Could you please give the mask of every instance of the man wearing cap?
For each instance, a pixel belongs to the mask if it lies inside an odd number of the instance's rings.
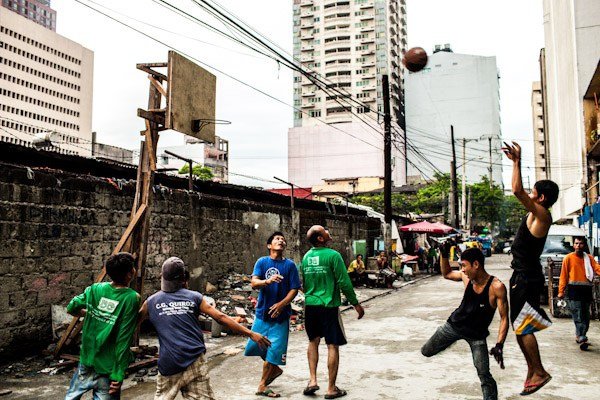
[[[343,260],[339,252],[329,248],[332,238],[328,230],[319,225],[314,225],[307,231],[307,239],[313,247],[304,255],[301,266],[301,272],[303,280],[303,290],[305,294],[305,326],[309,341],[307,354],[309,366],[310,380],[303,393],[307,395],[314,395],[320,388],[317,383],[317,378],[316,374],[319,357],[319,346],[321,338],[325,338],[328,350],[328,389],[324,399],[332,399],[345,396],[348,392],[337,387],[336,382],[339,365],[339,347],[347,343],[339,309],[341,302],[340,290],[344,294],[357,313],[360,320],[364,315],[364,308],[359,304]]]
[[[289,321],[291,314],[291,308],[290,304],[296,296],[301,285],[297,268],[293,261],[285,258],[283,254],[286,247],[286,241],[282,232],[274,232],[267,240],[267,247],[270,255],[259,258],[255,264],[252,276],[251,284],[253,289],[260,289],[256,311],[256,318],[252,327],[252,331],[260,333],[269,338],[272,344],[268,349],[261,348],[254,342],[248,341],[245,351],[245,356],[259,356],[264,360],[262,374],[256,395],[268,397],[281,397],[267,386],[283,373],[279,365],[285,365],[289,334]]]
[[[211,317],[218,323],[227,327],[233,331],[248,337],[264,348],[271,345],[268,339],[240,325],[207,303],[199,292],[186,289],[189,274],[182,260],[173,256],[163,263],[161,277],[161,290],[147,299],[140,310],[140,323],[148,316],[158,334],[160,348],[159,352],[157,385],[155,400],[174,400],[180,391],[187,398],[215,400],[208,376],[208,367],[204,356],[206,349],[198,318],[200,313],[206,314]]]

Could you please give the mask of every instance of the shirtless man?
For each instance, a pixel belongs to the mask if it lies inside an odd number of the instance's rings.
[[[551,322],[546,313],[540,308],[540,300],[544,285],[544,278],[541,264],[539,258],[543,250],[548,232],[552,223],[552,219],[549,209],[558,199],[559,187],[551,180],[542,180],[537,182],[529,195],[523,188],[521,173],[521,147],[513,141],[512,145],[506,144],[502,149],[506,156],[513,162],[512,185],[513,193],[528,212],[523,218],[515,236],[511,249],[513,259],[511,266],[514,271],[510,281],[510,316],[517,339],[519,345],[528,365],[528,371],[521,395],[529,395],[539,390],[551,380],[551,376],[543,367],[536,338],[533,334],[550,326]]]
[[[503,345],[507,335],[509,325],[507,292],[504,284],[497,278],[488,274],[484,267],[485,257],[479,248],[471,248],[464,251],[460,263],[462,271],[453,271],[449,264],[450,245],[447,243],[442,246],[440,262],[441,272],[445,279],[463,282],[465,290],[461,304],[451,315],[445,324],[439,328],[421,349],[422,354],[427,357],[438,354],[459,340],[464,339],[470,345],[473,359],[481,384],[484,400],[498,400],[498,395],[496,382],[490,373],[487,340],[489,333],[488,328],[493,319],[496,309],[498,309],[501,319],[496,345],[489,352],[504,369],[503,354]]]

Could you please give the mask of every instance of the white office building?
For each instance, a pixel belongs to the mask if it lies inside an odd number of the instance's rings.
[[[290,181],[302,187],[310,187],[324,183],[323,179],[353,178],[384,175],[383,150],[383,109],[381,75],[389,75],[391,113],[395,134],[402,135],[399,123],[403,116],[402,103],[403,69],[400,62],[402,53],[406,46],[406,11],[405,0],[294,0],[294,57],[315,73],[310,77],[295,72],[294,79],[294,127],[288,131],[288,176]],[[394,185],[404,184],[404,156],[395,146],[392,155]],[[316,78],[326,83],[326,91],[315,84]],[[349,101],[349,96],[357,102]]]
[[[583,114],[583,98],[600,58],[600,5],[598,0],[543,0],[545,43],[545,94],[547,130],[549,159],[548,177],[557,183],[560,189],[559,199],[552,209],[554,220],[569,219],[575,217],[584,204],[588,171],[586,157],[586,141]]]
[[[0,7],[0,140],[23,145],[31,145],[36,137],[46,135],[54,145],[53,150],[63,153],[90,156],[92,149],[92,134],[93,52],[74,42],[4,7]]]
[[[493,182],[502,186],[501,123],[500,115],[499,76],[495,56],[480,56],[454,53],[449,44],[437,45],[430,57],[426,68],[417,73],[409,73],[405,79],[407,137],[413,156],[409,157],[414,164],[409,166],[409,175],[424,175],[428,178],[432,177],[435,171],[450,172],[450,162],[452,158],[451,139],[451,124],[454,130],[458,175],[465,174],[467,182],[479,182],[482,176],[492,177]]]

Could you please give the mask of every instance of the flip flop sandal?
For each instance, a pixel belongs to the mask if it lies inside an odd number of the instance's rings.
[[[345,396],[347,395],[347,391],[344,390],[337,387],[335,387],[336,391],[335,393],[331,394],[327,394],[323,397],[326,399],[333,399]]]
[[[308,386],[304,389],[303,394],[308,396],[309,395],[314,395],[316,391],[317,391],[321,388],[317,385],[313,385],[315,386]]]
[[[522,392],[520,394],[521,396],[525,396],[530,395],[538,391],[539,390],[549,382],[552,378],[553,377],[549,375],[545,380],[537,384],[531,384],[530,382],[529,386],[526,386]]]
[[[260,391],[255,393],[255,395],[260,396],[262,396],[272,398],[278,398],[282,396],[278,393],[276,393],[271,389],[267,389],[267,390],[260,392]]]
[[[267,386],[271,384],[274,380],[283,374],[283,370],[277,374],[273,376],[268,378],[265,383],[265,386]]]

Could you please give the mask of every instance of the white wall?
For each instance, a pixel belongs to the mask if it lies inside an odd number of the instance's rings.
[[[501,143],[499,139],[501,133],[500,122],[499,85],[496,58],[440,51],[431,55],[427,67],[422,72],[406,74],[406,108],[408,137],[409,143],[417,147],[430,162],[443,172],[449,172],[452,155],[450,140],[450,125],[454,125],[454,133],[456,144],[457,165],[462,165],[462,138],[477,139],[486,136],[482,140],[466,143],[466,172],[467,182],[479,181],[482,175],[489,176],[489,144],[487,136],[493,135],[492,148],[493,178],[496,183],[502,183],[502,156],[499,150]],[[421,170],[432,178],[434,168],[428,163],[409,153],[409,158]],[[419,174],[418,168],[409,166],[409,175]],[[462,174],[462,167],[457,173]]]
[[[582,104],[582,98],[600,57],[600,25],[600,6],[597,0],[544,0],[544,20],[548,100],[548,142],[550,157],[550,178],[558,184],[561,191],[558,202],[552,209],[554,220],[564,219],[577,214],[584,202],[582,193],[583,185],[587,180]]]
[[[288,135],[288,175],[290,182],[302,187],[311,187],[322,183],[324,178],[330,179],[369,176],[383,176],[383,130],[380,134],[360,123],[342,123],[340,124],[314,126],[308,127],[290,128]],[[394,147],[391,155],[396,165],[392,171],[392,179],[395,185],[401,185],[404,181],[404,174],[403,159]]]

